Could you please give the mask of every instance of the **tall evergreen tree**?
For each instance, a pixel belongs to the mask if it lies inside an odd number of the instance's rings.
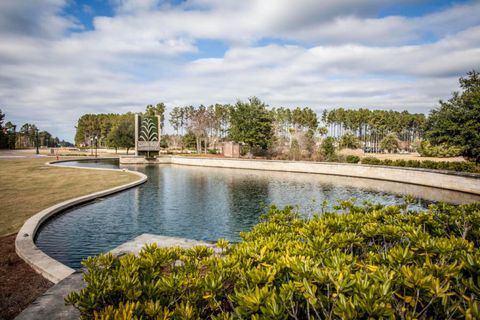
[[[246,102],[238,101],[231,111],[231,117],[230,138],[235,141],[245,143],[249,148],[251,152],[260,151],[266,151],[272,143],[273,137],[273,118],[271,113],[267,109],[266,105],[256,97],[252,97]]]
[[[463,156],[480,164],[480,74],[476,71],[467,72],[467,77],[461,77],[459,81],[463,92],[454,92],[452,97],[447,101],[440,101],[440,106],[432,110],[426,124],[425,129],[426,138],[434,145],[444,144],[461,147],[463,150]]]

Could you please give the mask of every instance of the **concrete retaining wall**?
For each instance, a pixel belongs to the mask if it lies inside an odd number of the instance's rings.
[[[128,171],[136,175],[140,178],[136,181],[113,188],[83,196],[65,201],[50,207],[38,213],[27,220],[18,233],[15,241],[16,253],[35,270],[43,276],[54,283],[57,283],[73,273],[75,270],[67,266],[48,256],[35,245],[34,241],[36,233],[42,223],[52,216],[62,211],[75,205],[90,201],[96,198],[115,193],[138,185],[143,183],[147,180],[147,176],[139,172],[133,171]],[[125,170],[77,167],[73,166],[65,167],[55,166],[59,168],[76,168],[90,170],[124,171]],[[46,164],[51,165],[57,162],[56,161]]]
[[[476,174],[447,172],[436,170],[379,166],[339,163],[328,163],[293,161],[259,160],[208,158],[202,158],[175,156],[164,156],[151,160],[145,160],[144,158],[126,157],[120,157],[120,164],[172,164],[196,166],[229,168],[258,170],[267,171],[280,171],[334,175],[391,181],[426,186],[451,190],[480,195],[480,175]]]

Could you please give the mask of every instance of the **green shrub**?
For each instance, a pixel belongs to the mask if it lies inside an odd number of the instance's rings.
[[[393,160],[389,159],[386,159],[381,162],[383,164],[381,165],[389,166],[393,166]]]
[[[240,148],[240,154],[241,156],[245,156],[251,151],[249,146],[245,145],[241,145]]]
[[[449,165],[448,166],[445,170],[450,170],[468,172],[480,172],[480,166],[472,162],[444,162]]]
[[[453,162],[443,161],[436,161],[426,160],[422,161],[414,160],[405,160],[401,159],[393,160],[387,159],[383,160],[373,157],[366,157],[360,160],[362,164],[373,165],[395,166],[400,167],[421,168],[425,169],[444,170],[454,171],[459,172],[463,172],[480,173],[480,166],[472,162],[452,161]]]
[[[402,167],[406,167],[407,163],[405,160],[401,159],[396,159],[398,160],[394,160],[392,164],[394,166]]]
[[[130,255],[116,258],[109,254],[87,259],[84,263],[87,269],[84,275],[86,288],[67,297],[66,302],[80,310],[83,319],[306,319],[314,318],[357,319],[377,318],[420,319],[480,318],[480,204],[457,206],[443,204],[433,205],[425,212],[408,212],[408,205],[390,206],[367,204],[363,207],[354,206],[351,202],[342,202],[337,207],[338,212],[325,213],[305,221],[290,207],[279,209],[272,207],[263,221],[250,232],[241,234],[244,241],[227,248],[227,241],[219,241],[218,245],[224,252],[223,256],[214,255],[212,249],[197,247],[188,250],[176,248],[160,248],[154,245],[146,246],[137,257]]]
[[[347,156],[346,157],[346,162],[349,163],[358,163],[360,160],[361,159],[357,156],[353,155],[349,155]]]
[[[395,152],[399,149],[400,143],[399,139],[397,138],[396,134],[392,133],[391,133],[386,136],[380,141],[380,147],[385,150],[386,150],[390,153]]]
[[[382,161],[380,159],[373,157],[363,157],[365,158],[361,159],[361,163],[364,164],[374,165],[378,165],[382,164]]]
[[[417,151],[421,156],[436,157],[454,157],[462,155],[463,149],[456,146],[452,146],[445,144],[436,145],[436,146],[431,145],[429,141],[422,141],[417,144]]]
[[[327,161],[336,161],[337,157],[335,145],[335,138],[331,137],[326,137],[322,142],[320,146],[320,150],[319,151],[323,158]]]
[[[182,138],[182,144],[184,148],[191,149],[195,149],[196,147],[196,138],[194,133],[190,131],[188,131]]]
[[[407,159],[405,167],[406,166],[407,167],[415,168],[419,168],[421,163],[420,161],[416,160],[408,160]]]

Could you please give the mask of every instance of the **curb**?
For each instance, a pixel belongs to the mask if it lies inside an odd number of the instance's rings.
[[[15,247],[17,255],[45,278],[56,284],[76,271],[52,258],[39,249],[34,243],[35,235],[39,228],[47,219],[64,210],[73,206],[90,201],[97,198],[112,194],[140,185],[147,181],[147,176],[139,172],[122,169],[113,169],[93,168],[73,166],[63,167],[54,165],[55,163],[64,162],[65,160],[47,162],[46,165],[61,168],[73,168],[91,170],[99,170],[127,172],[137,175],[139,179],[133,182],[116,187],[67,200],[43,210],[28,219],[22,226],[17,235],[15,242]],[[92,159],[82,159],[86,161]]]

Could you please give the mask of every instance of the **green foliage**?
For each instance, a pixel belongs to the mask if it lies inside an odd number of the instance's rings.
[[[4,130],[6,131],[5,136],[5,140],[4,147],[8,148],[9,149],[15,149],[16,147],[16,142],[18,134],[16,131],[16,125],[9,121],[4,125]],[[43,141],[43,145],[47,147],[54,147],[60,144],[61,143],[59,139],[55,137],[52,137],[48,132],[44,131],[42,132],[44,132],[50,136],[50,139]],[[62,140],[62,142],[71,145],[71,144]]]
[[[165,117],[164,115],[166,107],[164,103],[159,103],[154,106],[152,105],[147,105],[146,108],[144,115],[145,116],[147,117],[160,116],[160,126],[163,130]]]
[[[330,130],[334,135],[341,134],[345,130],[356,133],[361,140],[369,141],[376,144],[377,140],[385,136],[389,133],[395,133],[403,141],[410,142],[421,136],[421,129],[425,122],[425,114],[413,114],[406,111],[401,112],[389,110],[373,110],[360,108],[356,110],[352,109],[336,108],[338,109],[325,110],[322,115],[322,121],[332,128]]]
[[[421,156],[432,157],[454,157],[462,155],[462,148],[457,146],[451,146],[445,143],[443,143],[433,146],[429,141],[425,140],[421,141],[417,147],[417,151]]]
[[[225,138],[226,133],[228,130],[231,106],[227,104],[216,104],[206,107],[201,105],[196,108],[192,106],[174,107],[170,113],[170,117],[169,121],[175,131],[176,136],[184,136],[185,131],[194,135],[195,139],[195,145],[199,154],[202,151],[201,146],[205,146],[205,153],[208,153],[208,147],[215,149],[219,141]],[[182,143],[182,150],[185,146]]]
[[[298,107],[291,112],[291,121],[293,126],[296,127],[303,128],[311,131],[315,131],[316,130],[318,126],[318,122],[316,113],[311,109],[307,107],[302,109]]]
[[[129,149],[135,146],[135,129],[134,118],[133,114],[126,114],[121,117],[117,125],[112,129],[110,131],[107,137],[107,142],[110,147],[119,148],[126,148],[128,153]]]
[[[39,131],[36,125],[28,123],[22,124],[20,131],[17,132],[17,126],[10,121],[4,123],[6,115],[5,115],[0,108],[0,149],[13,149],[18,148],[45,147],[72,146],[72,144],[53,136],[48,131]]]
[[[353,163],[355,164],[359,162],[360,160],[361,159],[357,156],[353,155],[349,155],[347,156],[346,157],[346,162],[349,163]]]
[[[293,138],[291,145],[289,153],[289,156],[290,160],[300,160],[301,156],[301,151],[300,146],[298,140],[294,139]]]
[[[168,148],[169,141],[170,137],[169,135],[163,134],[162,136],[161,134],[160,141],[160,147],[163,148]]]
[[[8,147],[8,137],[6,133],[5,131],[4,133],[4,123],[5,115],[0,108],[0,149],[3,149]]]
[[[346,200],[336,206],[338,212],[327,212],[304,221],[291,207],[280,209],[272,207],[261,222],[250,232],[241,234],[244,241],[230,246],[223,239],[216,242],[223,252],[221,256],[213,254],[213,250],[205,247],[195,247],[191,249],[165,248],[149,245],[143,248],[138,257],[131,255],[116,258],[110,254],[89,258],[83,262],[87,269],[84,275],[86,288],[68,295],[66,302],[80,310],[83,319],[365,319],[387,318],[412,319],[437,319],[478,318],[480,303],[480,204],[456,206],[444,204],[432,205],[424,212],[409,212],[408,205],[413,199],[407,198],[402,206],[387,206],[368,204],[361,208]]]
[[[314,131],[312,130],[307,130],[309,131],[305,132],[301,138],[301,145],[302,145],[304,150],[308,152],[310,155],[314,152],[315,144]]]
[[[318,124],[317,114],[311,109],[307,107],[303,108],[298,107],[292,110],[287,108],[279,107],[281,108],[273,108],[271,112],[273,117],[276,134],[280,137],[285,137],[292,134],[291,129],[298,132],[299,131],[307,132],[309,131],[314,132],[317,130]]]
[[[78,147],[83,146],[90,145],[91,138],[95,136],[99,137],[100,145],[105,142],[111,141],[111,131],[117,126],[123,116],[119,114],[85,114],[79,118],[76,128],[75,143]]]
[[[131,118],[132,124],[134,129],[134,114],[130,112],[123,114],[86,114],[80,117],[76,126],[75,143],[78,147],[88,145],[90,145],[90,139],[95,136],[98,136],[99,146],[120,147],[113,139],[117,133],[113,132],[125,118]],[[153,116],[160,115],[160,125],[162,129],[164,125],[164,118],[165,106],[163,103],[159,103],[155,106],[151,105],[147,105],[144,114],[146,116]],[[122,124],[122,130],[125,129],[126,125]],[[126,147],[127,144],[124,142],[122,147]]]
[[[362,164],[373,165],[395,166],[400,167],[420,168],[427,169],[442,170],[446,170],[460,172],[480,173],[480,165],[476,164],[472,162],[462,161],[434,161],[426,160],[422,161],[414,160],[405,160],[401,159],[393,160],[387,159],[383,160],[373,157],[366,157],[360,160]]]
[[[342,136],[339,141],[339,148],[344,148],[355,149],[360,148],[360,140],[353,134],[354,133],[348,132]]]
[[[374,157],[369,156],[361,159],[361,163],[363,164],[374,165],[379,165],[384,164],[381,162],[383,161],[379,159]]]
[[[318,129],[318,133],[322,136],[326,135],[327,133],[328,135],[328,129],[325,127],[321,127],[319,128]]]
[[[188,131],[182,138],[182,144],[186,149],[195,148],[196,146],[196,138],[194,133],[190,131]]]
[[[468,73],[466,78],[461,77],[459,81],[463,92],[461,93],[455,92],[450,100],[445,102],[440,100],[440,106],[431,112],[425,126],[425,137],[434,145],[446,144],[452,146],[456,146],[462,149],[462,154],[466,157],[473,160],[478,163],[480,162],[480,78],[479,73],[474,70]]]
[[[381,148],[388,151],[389,153],[396,152],[399,148],[399,141],[396,135],[392,133],[389,134],[381,140],[380,145]]]
[[[272,143],[273,139],[273,121],[272,114],[267,109],[266,105],[256,97],[252,97],[247,103],[238,101],[232,109],[230,115],[231,126],[229,132],[231,140],[244,143],[249,147],[251,151],[256,149],[267,150]]]
[[[320,146],[320,152],[324,159],[328,161],[334,161],[336,160],[335,139],[336,138],[330,137],[326,137],[322,142]]]

